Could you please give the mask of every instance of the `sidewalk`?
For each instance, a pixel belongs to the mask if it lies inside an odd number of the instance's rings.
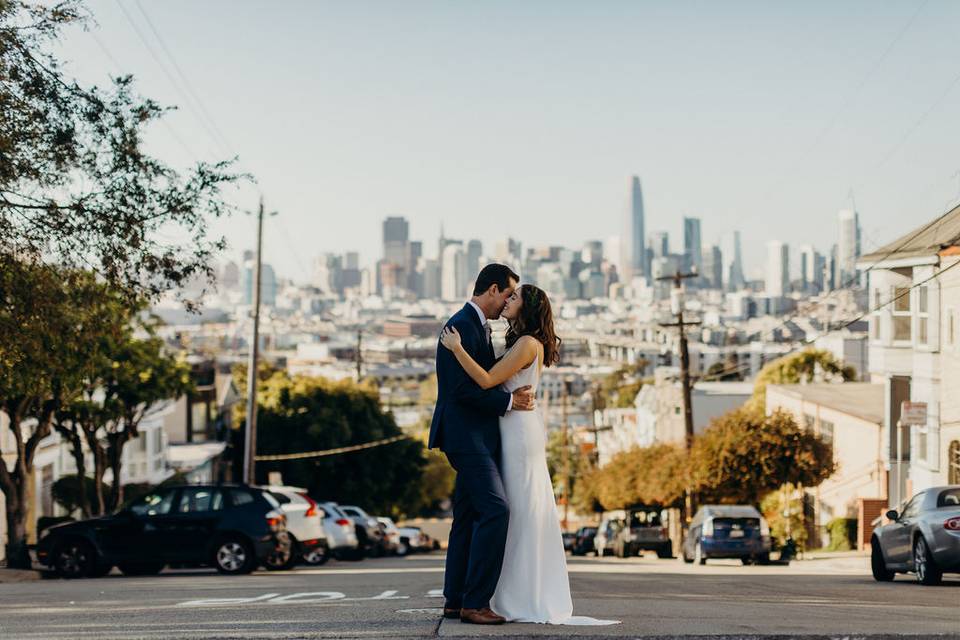
[[[27,582],[40,580],[41,576],[40,572],[34,570],[14,569],[4,567],[0,567],[0,584],[9,584]]]

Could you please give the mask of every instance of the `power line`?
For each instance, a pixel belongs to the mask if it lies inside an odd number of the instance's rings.
[[[276,461],[306,459],[323,457],[373,448],[412,438],[414,436],[406,435],[400,435],[361,444],[331,449],[285,454],[269,454],[256,456],[256,461]]]
[[[156,51],[120,0],[116,0],[116,3],[133,29],[135,33],[150,55],[167,78],[175,90],[181,95],[187,107],[194,115],[198,122],[205,130],[215,145],[220,147],[220,152],[226,155],[233,155],[228,147],[221,143],[215,131],[197,111],[189,97],[161,60]]]

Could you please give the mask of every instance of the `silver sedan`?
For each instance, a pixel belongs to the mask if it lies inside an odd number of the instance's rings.
[[[878,581],[891,581],[897,573],[913,572],[920,584],[931,585],[940,583],[944,572],[960,573],[960,484],[930,488],[919,493],[906,503],[900,513],[895,510],[888,511],[886,515],[891,522],[874,530],[871,543],[872,549],[871,564],[873,576]]]

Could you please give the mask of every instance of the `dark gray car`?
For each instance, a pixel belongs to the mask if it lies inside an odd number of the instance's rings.
[[[871,540],[872,548],[871,565],[874,578],[879,581],[892,581],[896,573],[913,572],[920,584],[933,585],[940,583],[944,572],[960,573],[960,484],[930,488],[917,494],[905,504],[901,512],[891,510],[885,515],[893,522],[875,529]]]

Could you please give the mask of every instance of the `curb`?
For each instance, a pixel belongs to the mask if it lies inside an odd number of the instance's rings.
[[[34,570],[18,569],[0,568],[0,584],[13,584],[27,582],[37,581],[41,579],[41,573]]]

